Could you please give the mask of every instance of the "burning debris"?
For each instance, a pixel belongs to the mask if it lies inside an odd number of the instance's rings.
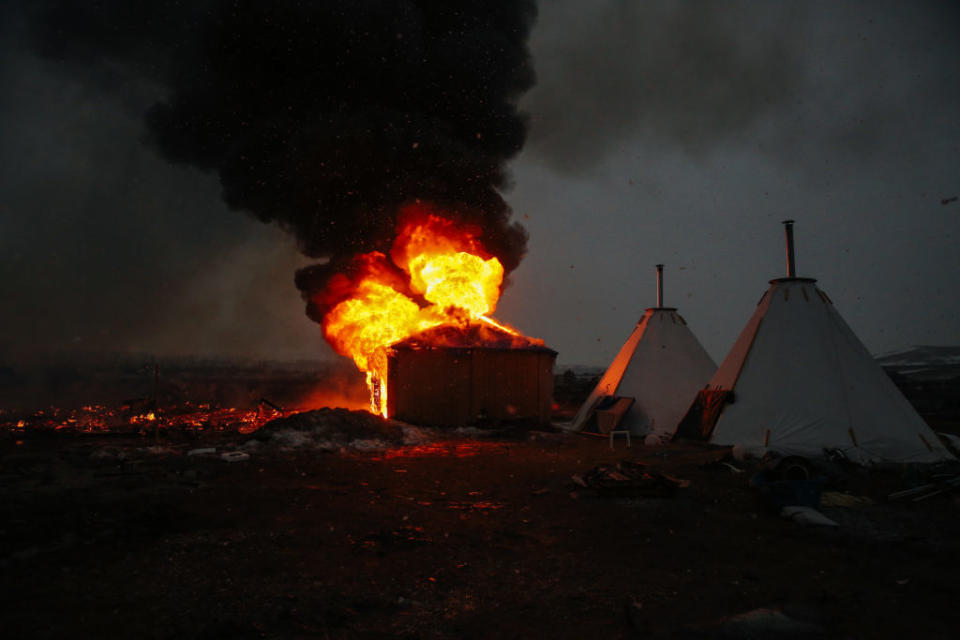
[[[96,404],[70,409],[54,407],[27,412],[0,412],[0,432],[40,434],[56,432],[86,434],[107,434],[188,433],[193,434],[226,432],[237,433],[251,433],[283,413],[275,410],[258,408],[251,410],[232,407],[216,407],[206,403],[195,404],[188,401],[182,404],[144,411],[130,405],[112,406]]]
[[[364,408],[368,405],[366,389],[350,363],[299,362],[295,363],[230,361],[167,360],[144,367],[136,356],[115,361],[97,359],[72,361],[68,367],[74,373],[71,385],[52,386],[48,381],[53,366],[40,364],[18,370],[19,384],[0,389],[0,432],[39,435],[55,432],[68,434],[165,435],[193,438],[212,433],[248,433],[281,416],[322,407]]]

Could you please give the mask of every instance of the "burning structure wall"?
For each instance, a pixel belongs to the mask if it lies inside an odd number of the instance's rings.
[[[388,414],[403,421],[432,426],[457,426],[481,424],[514,423],[549,424],[553,391],[553,370],[556,353],[546,347],[510,348],[469,347],[430,347],[418,348],[407,345],[396,345],[389,351],[387,362]]]
[[[544,346],[542,341],[524,336],[501,327],[475,321],[456,325],[443,325],[419,333],[385,349],[386,407],[390,417],[422,425],[447,426],[513,424],[548,424],[550,418],[553,390],[553,370],[556,352]]]

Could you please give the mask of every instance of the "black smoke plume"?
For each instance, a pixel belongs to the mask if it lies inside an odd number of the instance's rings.
[[[38,51],[46,57],[73,66],[116,90],[156,91],[158,98],[146,114],[146,137],[164,158],[218,174],[225,203],[292,232],[304,254],[329,262],[307,270],[296,279],[306,294],[323,284],[329,273],[355,253],[388,249],[400,206],[420,198],[483,228],[483,243],[512,271],[525,251],[526,235],[500,194],[509,184],[504,164],[520,150],[526,137],[526,122],[515,103],[535,81],[526,41],[537,13],[533,0],[331,0],[312,2],[250,0],[177,2],[172,0],[78,2],[58,0],[35,9],[33,32]]]

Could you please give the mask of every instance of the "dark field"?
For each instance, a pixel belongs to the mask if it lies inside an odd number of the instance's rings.
[[[352,370],[164,363],[160,367],[121,363],[108,366],[8,371],[2,386],[0,425],[0,619],[9,638],[544,638],[817,638],[952,638],[960,636],[960,496],[946,492],[918,502],[886,499],[887,494],[922,481],[924,475],[901,468],[880,472],[851,471],[827,488],[873,498],[871,505],[821,508],[839,528],[806,527],[771,513],[748,486],[752,470],[736,473],[716,460],[724,453],[693,447],[610,449],[606,439],[544,432],[428,432],[418,446],[402,446],[401,428],[358,413],[320,412],[339,421],[341,444],[242,434],[277,415],[261,399],[292,407],[363,404],[364,389]],[[597,465],[629,459],[691,483],[672,494],[603,498],[571,480]],[[905,389],[937,431],[959,432],[953,377],[936,378],[949,392],[932,394],[929,379],[908,379]],[[556,376],[557,414],[569,416],[591,388],[591,374]],[[760,607],[779,611],[745,627],[724,620]],[[218,455],[239,448],[251,459],[229,464]],[[188,456],[188,450],[216,446],[217,454]],[[144,421],[145,412],[156,410],[157,421]]]
[[[533,433],[470,440],[449,438],[425,446],[368,453],[285,450],[269,443],[250,449],[251,460],[234,463],[184,453],[191,448],[210,445],[226,451],[249,437],[209,434],[202,441],[90,435],[8,436],[0,443],[0,569],[4,577],[0,605],[5,637],[288,638],[717,637],[726,631],[687,629],[760,607],[777,607],[826,631],[818,635],[747,635],[722,637],[955,638],[959,631],[960,504],[948,493],[925,500],[822,510],[842,525],[837,529],[805,527],[764,511],[747,485],[748,473],[735,474],[703,449],[611,450],[605,440],[556,434]],[[605,498],[573,484],[570,476],[627,457],[691,482],[671,497]],[[878,497],[903,486],[902,476],[892,473],[848,478],[850,493]]]

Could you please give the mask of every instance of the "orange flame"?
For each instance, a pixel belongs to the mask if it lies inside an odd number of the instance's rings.
[[[480,229],[457,223],[419,207],[402,211],[398,232],[390,252],[391,267],[383,254],[374,252],[358,256],[356,261],[360,274],[351,281],[345,276],[334,276],[328,288],[349,289],[349,293],[323,317],[323,330],[327,339],[337,352],[352,358],[360,370],[365,372],[371,393],[371,412],[387,417],[386,378],[386,348],[409,337],[441,325],[460,326],[471,323],[484,323],[506,333],[519,336],[518,332],[487,317],[495,308],[501,292],[504,270],[500,261],[487,253],[479,239]]]
[[[499,298],[503,275],[503,267],[497,258],[485,260],[475,255],[463,251],[453,254],[419,255],[410,260],[411,287],[429,301],[443,308],[454,306],[468,311],[472,317],[479,317],[493,311]]]
[[[324,319],[326,334],[338,352],[349,354],[361,370],[370,371],[372,354],[382,346],[394,343],[416,332],[433,326],[427,318],[422,318],[422,309],[411,299],[387,285],[370,280],[362,280],[353,297],[338,304]]]

